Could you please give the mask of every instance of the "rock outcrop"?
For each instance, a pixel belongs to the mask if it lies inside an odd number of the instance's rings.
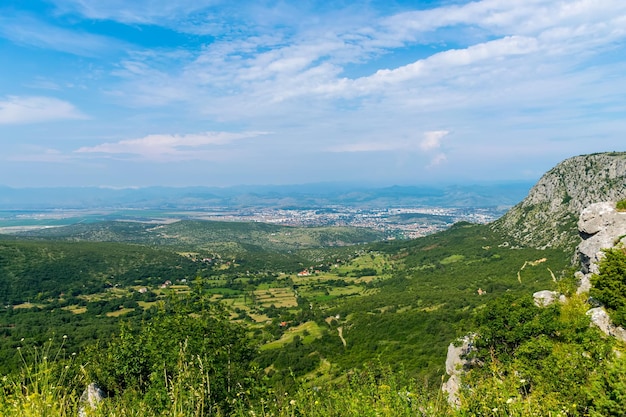
[[[451,406],[458,408],[460,404],[459,392],[461,380],[461,375],[468,367],[472,365],[472,361],[466,356],[473,351],[473,345],[474,335],[468,335],[461,340],[461,344],[457,346],[453,343],[449,344],[446,360],[446,373],[451,377],[442,385],[442,391],[448,394],[448,401]]]
[[[531,190],[527,198],[513,208],[504,216],[492,224],[492,228],[510,239],[509,244],[540,248],[552,247],[573,250],[576,245],[576,260],[580,262],[581,270],[575,274],[580,280],[579,293],[587,293],[591,287],[591,275],[598,272],[598,263],[603,255],[602,249],[611,248],[621,241],[626,246],[626,212],[617,212],[615,202],[626,199],[626,154],[614,152],[573,157],[561,163],[545,174]],[[474,364],[466,356],[472,351],[474,335],[463,338],[461,346],[449,345],[446,361],[446,371],[450,378],[442,385],[442,390],[447,393],[449,404],[457,409],[460,405],[459,392],[463,372]],[[592,323],[608,335],[626,342],[626,330],[613,324],[604,308],[598,307],[587,311]],[[544,290],[533,293],[535,305],[545,307],[556,302],[566,302],[565,296],[554,291]]]
[[[546,173],[530,191],[528,196],[492,225],[494,229],[509,237],[512,244],[538,248],[555,247],[574,248],[579,241],[576,225],[579,215],[583,209],[599,201],[618,201],[626,198],[626,153],[618,153],[614,152],[579,156],[567,159]]]
[[[533,293],[534,304],[539,307],[545,307],[551,305],[557,301],[561,302],[565,302],[565,296],[555,291],[545,290],[544,290]]]
[[[577,258],[580,262],[582,273],[586,274],[591,273],[598,273],[598,263],[603,255],[602,249],[611,248],[625,238],[626,234],[626,212],[620,212],[616,210],[614,202],[603,202],[593,204],[583,210],[578,221],[578,227],[579,233],[583,240],[577,247],[576,254]]]
[[[106,398],[106,394],[102,391],[98,385],[94,383],[90,383],[82,394],[79,401],[79,406],[78,417],[86,417],[88,414],[87,407],[91,410],[95,410],[98,404],[105,398]]]
[[[592,324],[596,326],[603,332],[609,336],[615,337],[617,339],[623,342],[626,342],[626,330],[620,326],[616,326],[614,325],[604,307],[599,307],[588,310],[586,313],[590,318]]]
[[[582,211],[578,224],[578,230],[583,240],[576,249],[576,258],[580,261],[581,270],[576,275],[579,279],[580,284],[577,293],[587,293],[591,288],[591,275],[599,273],[599,264],[604,254],[602,250],[612,248],[616,245],[626,245],[626,212],[616,211],[616,202],[601,202],[590,205]],[[606,310],[602,307],[591,308],[586,314],[590,317],[592,324],[596,326],[604,333],[626,343],[626,329],[613,324]]]

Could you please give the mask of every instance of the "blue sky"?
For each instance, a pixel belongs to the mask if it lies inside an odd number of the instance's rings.
[[[51,186],[101,186],[290,184],[335,181],[381,185],[519,181],[532,181],[566,157],[587,153],[626,150],[626,3],[622,0],[487,0],[371,1],[67,0],[2,0],[0,10],[0,184],[18,187]]]

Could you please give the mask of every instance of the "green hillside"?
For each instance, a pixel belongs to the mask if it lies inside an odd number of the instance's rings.
[[[0,365],[3,373],[0,412],[16,415],[68,415],[76,412],[78,396],[89,382],[96,382],[109,396],[92,415],[183,416],[220,415],[324,416],[329,415],[440,416],[619,415],[626,406],[624,370],[623,345],[590,326],[588,299],[575,294],[573,254],[567,245],[544,246],[512,244],[510,229],[459,222],[446,231],[418,239],[370,242],[378,235],[358,229],[289,228],[257,223],[180,222],[163,225],[117,222],[78,225],[0,239],[0,293],[4,307],[0,313]],[[624,311],[623,279],[626,252],[620,247],[607,255],[594,282],[593,296],[605,302],[613,319],[623,323]],[[446,379],[446,352],[451,341],[473,333],[473,348],[467,359],[474,364],[463,373],[458,408],[449,406],[440,388]],[[548,289],[567,295],[566,301],[542,308],[533,304],[532,292]]]
[[[26,238],[95,242],[123,242],[157,246],[171,246],[181,248],[204,249],[217,249],[223,252],[241,253],[250,251],[254,246],[262,250],[270,250],[276,252],[284,252],[307,248],[315,248],[351,245],[381,240],[385,237],[383,233],[371,229],[348,227],[292,227],[254,222],[223,222],[215,221],[183,220],[166,224],[155,224],[132,222],[102,222],[43,229],[20,233],[19,236]]]

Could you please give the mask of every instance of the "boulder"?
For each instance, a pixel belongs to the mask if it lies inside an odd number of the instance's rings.
[[[560,300],[560,295],[558,292],[547,290],[544,290],[533,293],[534,304],[538,307],[544,307],[548,306],[552,304],[558,300]]]
[[[611,248],[626,235],[626,212],[620,212],[615,209],[615,203],[611,202],[603,202],[590,205],[582,211],[578,223],[578,229],[583,241],[578,245],[576,253],[581,265],[583,274],[592,273],[598,273],[598,263],[603,256],[602,249]]]
[[[78,413],[79,417],[86,417],[87,414],[85,410],[87,406],[92,409],[92,410],[96,408],[99,402],[106,398],[106,394],[102,391],[98,385],[94,383],[90,383],[82,394],[79,401],[79,409]]]
[[[626,342],[626,330],[620,326],[616,326],[614,325],[604,307],[597,307],[587,311],[586,315],[590,316],[591,324],[596,326],[604,333],[609,336],[615,337],[617,339],[623,342]]]

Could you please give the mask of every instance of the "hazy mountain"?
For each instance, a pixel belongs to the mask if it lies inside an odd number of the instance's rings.
[[[254,207],[295,208],[316,208],[335,205],[363,207],[421,206],[472,207],[512,206],[525,196],[531,185],[527,183],[505,183],[501,184],[450,186],[433,187],[411,186],[372,187],[343,184],[314,184],[279,186],[238,186],[225,188],[207,187],[155,187],[116,189],[95,187],[21,188],[0,187],[0,209],[71,209],[120,208],[189,209],[203,207],[228,207],[237,208]]]

